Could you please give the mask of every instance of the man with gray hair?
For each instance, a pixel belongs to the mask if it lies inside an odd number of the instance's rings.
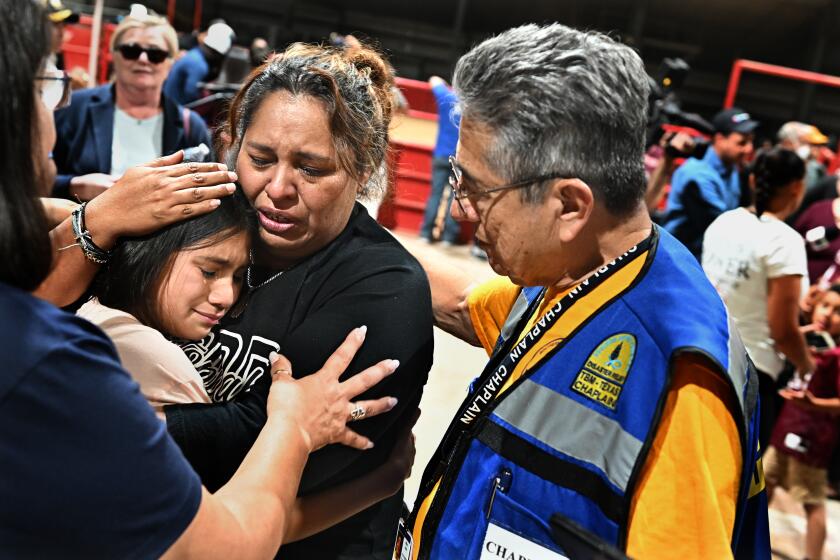
[[[606,36],[555,25],[518,27],[481,43],[458,61],[454,83],[463,114],[456,157],[452,157],[453,217],[476,223],[476,238],[500,278],[476,287],[459,270],[444,269],[438,261],[423,262],[432,284],[435,319],[441,328],[488,351],[491,360],[476,379],[425,472],[414,510],[400,528],[396,558],[553,558],[594,556],[598,547],[614,547],[634,557],[769,557],[766,500],[757,452],[757,382],[753,368],[721,301],[691,254],[675,239],[651,223],[643,201],[645,182],[642,164],[648,89],[643,63],[633,50]]]

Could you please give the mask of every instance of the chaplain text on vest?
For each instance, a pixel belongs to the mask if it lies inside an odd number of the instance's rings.
[[[491,359],[480,376],[475,390],[459,412],[458,417],[461,423],[466,426],[471,424],[495,398],[497,394],[514,369],[517,363],[522,360],[529,350],[534,348],[540,339],[572,305],[588,294],[616,272],[647,251],[652,240],[650,236],[614,260],[602,266],[563,297],[537,320],[529,331],[515,345],[505,344]],[[515,341],[515,334],[521,331],[521,326],[511,337],[510,341]],[[546,293],[544,289],[538,300],[542,299]],[[525,322],[530,317],[524,317]]]

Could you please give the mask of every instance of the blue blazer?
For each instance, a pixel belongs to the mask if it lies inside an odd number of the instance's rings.
[[[72,177],[92,173],[109,173],[111,168],[115,102],[113,85],[103,86],[73,92],[71,106],[55,112],[55,123],[57,138],[53,156],[57,169],[57,174],[52,196],[69,198],[69,184]],[[163,96],[162,100],[164,117],[163,138],[163,155],[171,154],[178,150],[196,146],[201,143],[211,146],[210,134],[206,125],[197,113],[190,111],[186,113],[189,119],[188,134],[184,126],[184,108]]]

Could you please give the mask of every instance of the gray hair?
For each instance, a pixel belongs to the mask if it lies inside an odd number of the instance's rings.
[[[624,215],[637,207],[645,192],[643,160],[649,89],[649,82],[641,59],[634,50],[601,33],[580,31],[558,24],[544,26],[527,25],[509,30],[478,45],[458,61],[453,82],[461,107],[463,124],[465,120],[487,127],[494,139],[485,154],[485,163],[498,174],[511,182],[552,173],[579,178],[588,184],[611,212]],[[534,203],[543,200],[548,181],[523,189],[523,201]]]
[[[798,145],[801,141],[801,137],[805,132],[805,128],[809,125],[796,121],[789,121],[782,125],[777,134],[778,142],[791,142]]]

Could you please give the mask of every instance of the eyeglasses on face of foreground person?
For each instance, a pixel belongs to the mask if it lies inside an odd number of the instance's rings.
[[[454,192],[454,198],[457,202],[461,215],[466,216],[467,212],[462,201],[471,197],[480,197],[495,192],[506,190],[523,188],[546,180],[567,178],[565,174],[555,173],[551,173],[515,182],[486,189],[480,189],[470,183],[471,180],[457,161],[455,156],[449,156],[449,161],[452,172],[449,179],[449,183]]]
[[[69,106],[71,98],[71,81],[68,75],[64,71],[48,66],[40,75],[36,76],[36,83],[41,99],[47,108],[52,111]]]

